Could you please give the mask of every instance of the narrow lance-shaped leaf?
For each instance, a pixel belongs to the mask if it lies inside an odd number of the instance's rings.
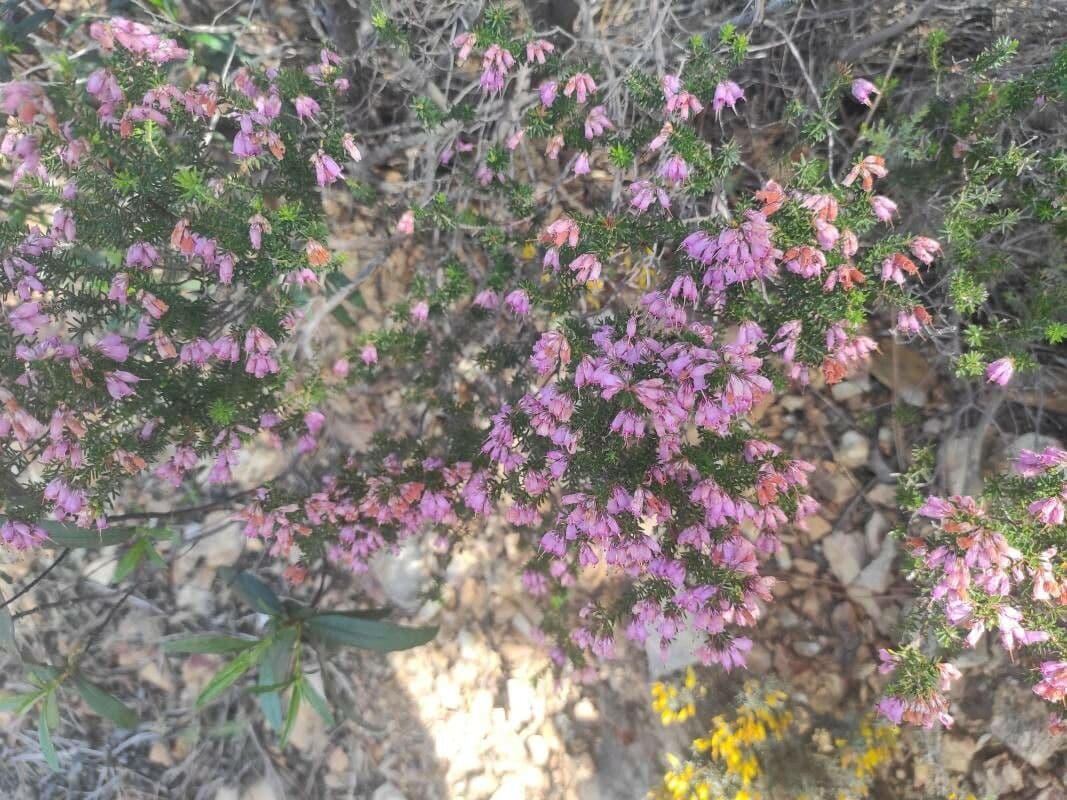
[[[12,713],[20,715],[29,710],[43,695],[43,691],[0,695],[0,711]]]
[[[43,756],[47,764],[53,772],[60,772],[60,766],[47,722],[45,706],[42,704],[39,709],[38,718],[38,736],[39,742]]]
[[[421,627],[406,627],[383,621],[329,613],[314,616],[307,624],[308,628],[323,641],[330,644],[349,646],[381,652],[388,652],[408,649],[424,644],[433,639],[439,629],[435,626]]]
[[[255,647],[243,651],[218,672],[201,692],[197,699],[196,704],[198,708],[205,705],[217,697],[230,686],[260,660],[272,639],[261,640]]]
[[[166,654],[214,654],[241,651],[254,646],[258,640],[254,638],[217,634],[196,634],[164,642],[161,647]]]
[[[282,732],[279,741],[279,746],[284,749],[294,728],[298,713],[301,700],[303,684],[301,680],[298,680],[292,685],[289,703]]]
[[[147,542],[143,537],[134,542],[123,554],[116,566],[111,582],[115,584],[119,583],[136,570],[143,559],[146,552]]]
[[[333,727],[336,723],[335,719],[329,706],[326,700],[315,688],[309,681],[305,680],[302,683],[304,696],[308,701],[311,706],[319,715],[328,727]]]
[[[117,528],[101,531],[82,529],[47,521],[43,521],[39,523],[50,535],[41,544],[46,547],[59,548],[99,548],[124,543],[135,535],[136,529],[132,527],[124,528]]]
[[[275,592],[263,582],[246,572],[233,570],[232,568],[219,569],[219,574],[237,596],[243,601],[257,611],[274,616],[279,615],[283,609],[282,602]]]
[[[96,713],[123,728],[134,729],[139,722],[136,713],[115,697],[81,676],[77,676],[75,683],[77,690],[88,706]]]

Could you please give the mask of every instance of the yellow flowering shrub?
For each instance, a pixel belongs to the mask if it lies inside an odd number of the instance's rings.
[[[666,754],[668,767],[659,785],[649,793],[650,800],[775,800],[780,797],[796,800],[859,800],[868,796],[869,788],[880,769],[891,760],[896,750],[898,728],[868,716],[835,737],[823,728],[800,729],[787,691],[748,681],[731,711],[713,716],[705,732],[692,741],[690,759]],[[651,687],[653,709],[665,725],[681,723],[697,715],[697,700],[702,696],[693,669],[688,669],[681,685],[658,682]]]

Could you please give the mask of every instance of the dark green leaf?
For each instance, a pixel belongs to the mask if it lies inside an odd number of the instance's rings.
[[[118,583],[122,581],[136,569],[143,559],[145,555],[147,543],[145,539],[141,538],[134,542],[123,554],[116,566],[111,583]]]
[[[224,568],[219,570],[219,574],[237,596],[248,605],[259,612],[276,616],[282,612],[282,605],[281,601],[274,591],[264,583],[247,572],[241,571],[236,571],[231,568]]]
[[[136,532],[136,528],[118,528],[102,531],[97,531],[77,528],[53,522],[45,521],[40,523],[50,535],[42,544],[47,547],[60,548],[99,548],[122,543],[129,540]]]
[[[241,651],[249,648],[256,644],[257,639],[225,635],[198,634],[164,642],[162,646],[164,652],[170,654],[212,654]]]
[[[414,628],[401,626],[392,623],[340,614],[326,613],[313,617],[307,624],[310,630],[323,641],[330,644],[349,646],[381,652],[388,652],[412,648],[424,644],[433,639],[439,629],[435,626]]]
[[[138,720],[136,713],[114,696],[79,675],[76,679],[76,685],[78,692],[92,710],[99,715],[109,720],[122,728],[131,729],[137,728]]]
[[[10,29],[15,38],[21,38],[33,32],[45,24],[53,18],[55,12],[52,10],[42,10],[30,14]]]
[[[46,714],[44,704],[39,708],[38,721],[38,734],[40,746],[45,760],[48,766],[55,772],[60,772],[60,767],[55,749],[47,723]]]
[[[334,611],[328,613],[349,617],[376,620],[384,619],[390,613],[390,609],[386,608],[380,608],[376,609],[361,609]]]
[[[166,568],[167,563],[153,546],[146,539],[146,554],[149,560],[158,566]]]

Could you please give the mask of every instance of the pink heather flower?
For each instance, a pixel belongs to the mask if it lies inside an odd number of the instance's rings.
[[[345,378],[349,375],[350,367],[350,361],[346,358],[340,358],[335,361],[331,367],[331,374],[338,378]]]
[[[555,369],[557,363],[564,365],[569,364],[571,360],[571,348],[564,335],[557,331],[549,331],[542,334],[535,346],[530,360],[540,375],[545,375]]]
[[[826,251],[831,251],[841,236],[837,227],[826,221],[818,217],[814,221],[814,225],[816,232],[816,238],[820,248]]]
[[[347,132],[342,136],[342,146],[348,156],[354,161],[358,162],[362,160],[362,154],[355,142],[352,134]]]
[[[127,250],[125,258],[125,264],[129,267],[139,267],[145,269],[149,269],[158,261],[159,255],[158,251],[152,244],[145,242],[134,242]]]
[[[851,85],[851,92],[853,97],[860,103],[867,106],[872,106],[871,99],[872,95],[879,95],[880,92],[874,84],[868,80],[863,78],[856,78]]]
[[[855,164],[842,183],[846,186],[851,186],[858,177],[861,181],[861,185],[864,191],[869,192],[873,190],[874,179],[887,176],[888,170],[885,165],[885,161],[883,157],[875,155],[867,155]]]
[[[591,140],[604,134],[605,130],[613,130],[614,126],[608,117],[605,109],[602,105],[593,107],[586,118],[584,127],[585,137],[587,140]]]
[[[574,175],[579,176],[589,174],[591,170],[589,159],[589,155],[586,153],[580,153],[575,162],[573,170]]]
[[[236,340],[229,336],[222,336],[213,343],[213,352],[215,357],[221,361],[228,361],[235,364],[240,358],[240,349]]]
[[[539,241],[544,244],[550,244],[557,248],[567,245],[573,248],[579,244],[580,229],[577,223],[569,217],[561,217],[548,225],[539,236]]]
[[[482,289],[475,297],[473,301],[474,306],[487,310],[491,310],[497,308],[499,304],[499,298],[497,293],[490,289]]]
[[[278,363],[271,353],[276,346],[275,341],[258,326],[252,326],[246,333],[244,345],[246,355],[245,372],[260,380],[268,374],[277,374],[280,368]]]
[[[38,525],[21,521],[5,520],[0,526],[0,538],[7,547],[17,551],[24,551],[38,546],[48,538],[46,531]]]
[[[589,281],[594,281],[598,279],[602,270],[602,264],[593,253],[583,253],[573,260],[567,267],[575,273],[575,279],[580,283],[585,283]]]
[[[956,507],[952,502],[936,496],[930,496],[916,512],[920,515],[931,519],[942,520],[951,517],[956,513]]]
[[[883,260],[882,264],[881,277],[884,283],[891,280],[901,286],[906,283],[905,272],[912,275],[917,274],[918,269],[914,263],[901,253],[896,253]]]
[[[1010,653],[1019,645],[1028,645],[1045,641],[1051,637],[1047,631],[1036,631],[1026,630],[1022,625],[1022,613],[1017,609],[1010,606],[1003,606],[997,610],[997,623],[1000,630],[1001,645]]]
[[[256,214],[248,219],[249,229],[249,238],[251,246],[254,250],[260,250],[262,245],[262,237],[264,233],[271,233],[271,227],[269,221],[260,214]]]
[[[49,317],[41,313],[40,304],[36,301],[22,303],[9,313],[8,321],[13,330],[25,336],[35,336],[51,321]]]
[[[316,182],[320,187],[333,183],[342,176],[342,171],[340,167],[333,158],[320,149],[309,158],[314,167],[316,175]]]
[[[558,134],[550,138],[546,147],[545,156],[553,160],[557,160],[564,143],[563,136]]]
[[[295,98],[293,102],[298,116],[301,120],[305,120],[313,118],[319,114],[321,109],[318,103],[312,97],[302,95]]]
[[[653,201],[658,201],[664,211],[670,211],[670,202],[667,193],[660,187],[647,180],[641,180],[631,183],[629,190],[632,196],[630,206],[639,213],[643,213],[649,208]]]
[[[495,69],[502,74],[506,74],[515,64],[515,60],[510,51],[497,44],[492,44],[486,50],[483,56],[482,64],[484,69]]]
[[[415,304],[410,311],[410,318],[417,324],[424,322],[428,319],[429,309],[428,301],[422,300]]]
[[[612,431],[618,433],[625,440],[639,439],[645,437],[645,421],[643,417],[630,410],[624,409],[618,413],[612,422],[610,428]]]
[[[703,110],[703,106],[696,97],[689,92],[683,90],[680,78],[675,75],[665,75],[661,82],[666,101],[665,110],[667,114],[677,114],[683,119],[688,119],[690,114],[697,115]]]
[[[116,333],[109,333],[97,342],[96,348],[108,358],[114,361],[121,363],[128,359],[129,352],[129,348],[124,342],[121,336]]]
[[[1050,702],[1058,703],[1067,700],[1067,661],[1046,661],[1038,665],[1043,679],[1035,685],[1033,691],[1041,697]]]
[[[543,573],[530,570],[525,570],[522,574],[521,581],[524,588],[533,596],[537,597],[547,594],[549,587],[548,579]]]
[[[537,63],[543,65],[546,61],[546,56],[554,51],[554,45],[549,41],[542,39],[538,39],[528,43],[526,46],[527,63]]]
[[[912,239],[909,248],[914,256],[922,263],[929,266],[937,255],[941,253],[941,245],[936,241],[927,237],[919,236]]]
[[[142,307],[152,319],[159,320],[165,314],[169,307],[167,303],[147,291],[142,291],[140,299]]]
[[[131,396],[135,393],[133,386],[142,379],[126,371],[120,370],[111,372],[105,373],[105,382],[108,393],[113,399],[118,400]]]
[[[1025,477],[1033,477],[1056,467],[1067,464],[1067,451],[1053,447],[1047,447],[1040,454],[1026,449],[1021,450],[1015,464],[1015,471]]]
[[[565,85],[563,93],[567,97],[574,96],[579,105],[584,105],[591,94],[597,91],[597,87],[592,77],[586,73],[578,73],[570,78]]]
[[[1060,525],[1064,523],[1065,509],[1063,499],[1059,496],[1054,496],[1046,499],[1035,501],[1028,506],[1028,511],[1040,521],[1045,524],[1050,525]]]
[[[716,117],[720,116],[723,109],[728,105],[736,114],[736,103],[745,100],[744,92],[739,85],[732,81],[727,80],[719,83],[716,87],[713,98],[712,107]]]
[[[516,289],[509,293],[504,300],[506,306],[514,313],[520,316],[524,316],[530,312],[531,308],[531,302],[527,293],[521,289]]]
[[[507,149],[510,151],[514,151],[521,142],[525,135],[526,131],[524,128],[520,128],[508,137],[505,144]]]
[[[180,363],[186,364],[190,363],[201,367],[205,366],[208,360],[214,353],[214,345],[207,339],[199,338],[182,346],[180,358]]]
[[[116,43],[134,55],[146,58],[156,64],[162,64],[170,61],[183,59],[188,55],[188,51],[178,46],[174,40],[164,39],[156,34],[148,27],[140,23],[130,21],[122,17],[114,17],[107,21],[96,21],[90,27],[90,35],[99,43],[102,50],[110,53]]]
[[[378,353],[374,344],[372,343],[368,343],[361,349],[361,359],[364,364],[368,366],[378,363]]]
[[[685,160],[679,155],[671,155],[663,164],[660,169],[660,175],[671,183],[678,184],[683,182],[689,177],[689,167]]]
[[[53,215],[53,226],[50,234],[58,241],[69,242],[73,242],[76,237],[76,224],[72,212],[65,208],[61,207],[56,209]]]
[[[538,91],[541,104],[545,107],[551,107],[554,103],[558,94],[559,88],[558,82],[553,80],[546,80],[540,84]]]
[[[326,417],[321,411],[315,410],[311,410],[306,413],[304,417],[304,422],[307,429],[310,434],[317,437],[320,433],[325,423]]]
[[[114,300],[122,305],[127,305],[128,284],[129,276],[125,273],[118,273],[113,277],[108,294],[108,299]]]
[[[409,209],[404,212],[399,219],[396,226],[397,233],[405,236],[409,236],[413,235],[415,227],[415,221],[413,212]]]
[[[877,195],[873,195],[870,200],[872,210],[877,219],[886,223],[890,222],[897,210],[897,204],[885,196]]]
[[[932,320],[931,316],[924,307],[916,304],[910,312],[902,311],[898,312],[897,323],[895,327],[896,331],[902,334],[919,334],[925,326],[930,324]]]
[[[987,366],[985,374],[987,382],[994,383],[1003,386],[1008,384],[1011,380],[1014,374],[1015,369],[1014,358],[1010,357],[1003,357],[992,362]]]
[[[665,122],[657,136],[652,139],[647,146],[647,150],[651,152],[655,152],[662,148],[669,140],[673,132],[673,125],[669,122]]]
[[[463,63],[469,58],[477,42],[477,38],[475,34],[470,32],[466,32],[458,35],[453,39],[452,46],[458,48],[457,59],[458,63]]]

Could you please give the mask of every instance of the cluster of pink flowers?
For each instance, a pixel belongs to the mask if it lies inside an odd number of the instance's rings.
[[[269,193],[270,165],[244,162],[267,151],[280,160],[286,150],[282,132],[274,129],[285,102],[272,70],[265,70],[266,84],[246,69],[237,70],[231,85],[239,99],[231,102],[231,88],[207,83],[184,89],[160,79],[139,99],[128,99],[119,81],[124,71],[107,63],[89,75],[83,90],[95,102],[101,132],[79,129],[77,120],[59,120],[43,87],[21,81],[0,85],[0,109],[10,116],[0,149],[17,185],[32,178],[47,185],[61,197],[48,231],[32,225],[0,254],[0,291],[15,299],[0,314],[10,332],[11,352],[4,356],[25,369],[10,385],[0,386],[0,446],[9,464],[38,462],[45,469],[39,497],[41,511],[84,527],[105,527],[110,488],[97,489],[114,466],[130,476],[151,468],[137,448],[163,453],[154,473],[177,487],[205,456],[212,459],[209,482],[228,482],[243,441],[258,433],[273,438],[283,418],[296,435],[299,452],[313,450],[324,421],[319,411],[261,411],[273,401],[254,390],[256,411],[248,423],[222,426],[167,416],[177,383],[165,371],[193,368],[216,380],[233,369],[261,381],[281,371],[279,343],[264,328],[238,314],[224,321],[212,319],[210,308],[229,300],[242,263],[264,275],[263,264],[300,263],[301,251],[286,259],[276,247],[268,257],[260,252],[273,228],[262,212],[248,218],[248,243],[202,232],[201,226],[218,226],[199,202],[178,215],[168,243],[147,237],[139,226],[108,242],[86,241],[78,229],[93,201],[97,174],[111,184],[117,156],[138,125],[149,123],[200,140],[214,114],[227,114],[238,124],[232,152],[242,162],[206,181],[206,189],[224,210],[232,187],[241,193],[249,175]],[[90,33],[106,54],[118,50],[140,65],[159,66],[187,57],[187,51],[140,24],[117,18],[92,24]],[[84,275],[66,276],[64,262],[77,252],[73,246],[115,248],[123,255],[104,292],[82,290]],[[0,499],[0,541],[18,550],[38,544],[45,534],[39,524],[8,518],[9,507]],[[306,71],[315,83],[339,92],[347,88],[337,55],[324,49],[320,62]],[[321,145],[311,154],[309,172],[321,186],[340,178],[341,168]],[[314,270],[299,265],[274,281],[306,286],[319,280]],[[328,251],[309,239],[305,257],[312,268],[328,263]],[[99,162],[89,141],[99,135],[110,138],[107,163]],[[362,158],[352,134],[342,134],[340,150],[355,161]],[[294,99],[297,115],[320,114],[313,98]],[[53,382],[69,386],[64,370],[86,396],[59,395]],[[107,452],[92,464],[87,453],[99,453],[100,431],[109,427]],[[288,331],[300,317],[295,310],[279,322]],[[324,139],[332,135],[325,118],[315,122]],[[77,317],[94,302],[90,326]],[[206,328],[200,336],[188,324],[197,318]],[[239,202],[246,208],[250,195],[242,194]]]
[[[962,676],[959,670],[950,664],[940,663],[935,666],[936,672],[936,682],[923,693],[912,696],[886,695],[877,702],[877,711],[895,724],[904,723],[921,726],[928,729],[939,723],[947,727],[952,727],[954,720],[949,711],[949,703],[945,695],[951,687],[953,682]],[[883,674],[891,674],[897,669],[901,661],[898,656],[882,648],[879,652],[881,663],[878,670]]]
[[[1059,553],[1064,537],[1064,498],[1067,494],[1067,452],[1051,447],[1039,452],[1023,450],[1014,463],[1015,473],[1032,487],[1030,497],[1052,481],[1060,487],[1056,494],[1024,503],[1016,512],[1001,501],[995,514],[981,501],[969,496],[940,497],[930,496],[918,510],[918,515],[936,524],[931,534],[906,539],[907,550],[920,562],[931,597],[947,622],[961,630],[965,645],[973,648],[987,631],[997,631],[1001,646],[1014,657],[1018,649],[1041,645],[1043,649],[1062,640],[1062,632],[1044,626],[1067,602],[1067,579]],[[1040,663],[1042,679],[1033,689],[1037,694],[1056,703],[1063,699],[1067,687],[1062,651],[1059,658]]]
[[[96,21],[90,25],[90,36],[97,41],[102,51],[111,54],[117,44],[136,57],[146,59],[158,65],[172,61],[185,59],[188,55],[188,51],[178,46],[174,40],[164,38],[155,33],[148,26],[120,17],[115,17],[106,21]]]

